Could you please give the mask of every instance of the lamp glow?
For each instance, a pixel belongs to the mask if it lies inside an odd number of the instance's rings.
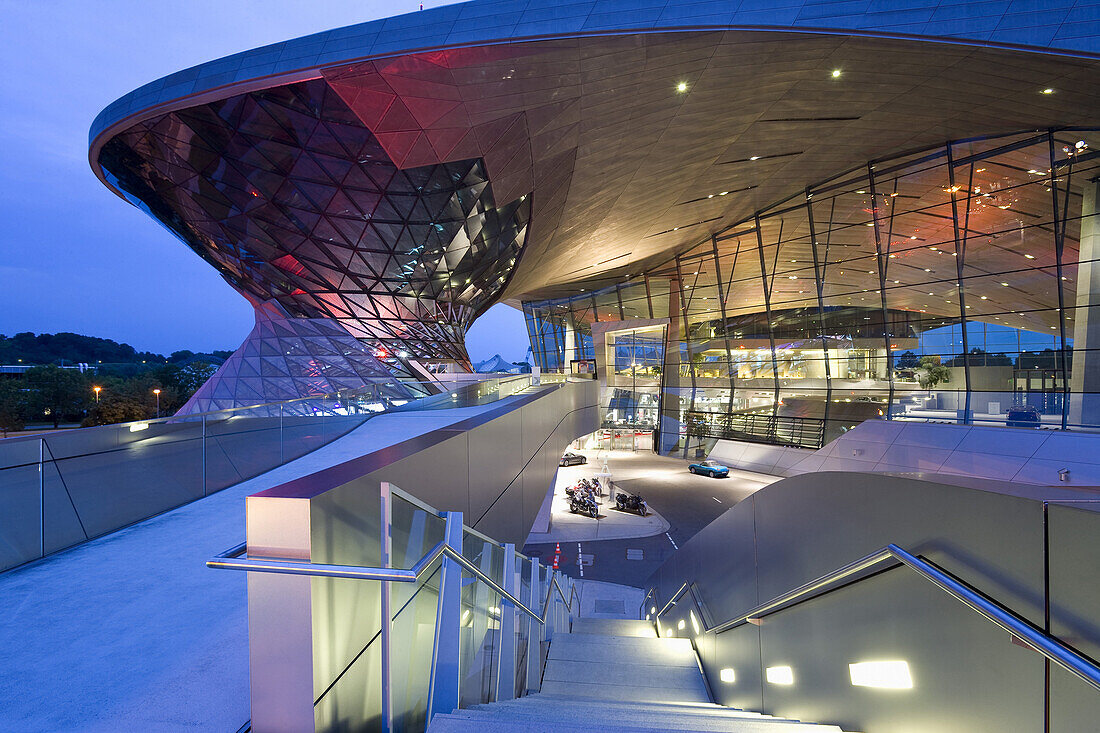
[[[688,86],[686,82],[679,82],[676,87],[677,92],[682,93],[687,91]]]
[[[834,69],[831,74],[832,78],[839,78],[841,75],[841,70],[839,69]]]
[[[849,664],[851,685],[887,689],[910,689],[914,686],[907,661],[902,660],[886,661],[865,662]]]
[[[684,629],[686,624],[684,619],[680,619],[677,624],[677,628],[678,630],[682,630]]]
[[[779,666],[775,667],[769,667],[765,670],[768,683],[780,685],[792,685],[794,681],[793,676],[793,669],[789,666]]]
[[[736,678],[734,669],[730,668],[724,668],[720,670],[719,676],[722,683],[731,684],[735,683]]]

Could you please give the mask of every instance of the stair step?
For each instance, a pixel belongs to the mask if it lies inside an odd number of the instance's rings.
[[[694,650],[689,640],[685,638],[652,638],[629,636],[611,636],[596,634],[571,633],[554,635],[552,649],[555,645],[572,650],[581,650],[589,648],[613,648],[645,655],[660,650],[674,650],[694,656]]]
[[[729,733],[819,733],[840,732],[835,726],[822,726],[775,720],[728,720],[718,727],[711,726],[701,727],[685,721],[670,720],[663,718],[646,723],[633,724],[616,722],[610,724],[604,720],[595,721],[590,717],[579,720],[563,711],[562,715],[555,718],[499,715],[468,710],[460,710],[450,714],[436,715],[431,722],[431,733],[502,733],[522,730],[528,733],[602,733],[615,730],[621,733],[654,733],[671,730],[707,733],[718,731]]]
[[[612,636],[628,636],[650,638],[656,638],[656,632],[653,622],[640,620],[606,619],[596,619],[584,618],[574,620],[571,630],[572,633],[597,634]]]
[[[635,684],[625,685],[609,685],[605,683],[588,683],[582,684],[572,681],[543,680],[542,691],[551,694],[598,700],[606,700],[610,699],[637,702],[709,702],[701,678],[690,687],[671,688],[666,686],[643,687]]]
[[[775,721],[776,719],[753,713],[743,713],[739,715],[717,714],[704,710],[688,712],[662,710],[656,713],[653,707],[645,704],[637,704],[633,710],[620,708],[611,709],[572,705],[573,701],[562,701],[555,707],[536,705],[525,706],[521,705],[498,708],[491,706],[476,706],[459,712],[484,712],[491,715],[510,718],[529,717],[544,720],[561,719],[563,708],[571,711],[565,716],[572,720],[588,721],[599,720],[606,725],[651,725],[658,719],[664,727],[677,730],[694,729],[713,731],[725,731],[730,725],[746,721]]]
[[[652,664],[632,656],[629,661],[577,661],[562,659],[548,659],[543,676],[543,682],[553,681],[600,684],[604,683],[617,686],[625,685],[645,687],[693,688],[702,684],[697,664],[670,666],[659,663]]]
[[[622,701],[579,700],[566,695],[557,695],[546,693],[536,693],[517,699],[473,707],[487,708],[491,706],[521,707],[525,709],[556,709],[567,704],[575,708],[614,713],[623,712],[634,713],[643,707],[636,703]],[[683,703],[651,701],[643,705],[648,714],[660,715],[669,714],[704,715],[712,717],[757,718],[772,718],[766,715],[723,706],[712,703]]]

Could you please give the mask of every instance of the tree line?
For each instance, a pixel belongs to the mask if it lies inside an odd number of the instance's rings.
[[[216,351],[198,354],[188,350],[177,351],[167,356],[153,352],[139,351],[128,344],[116,342],[112,340],[66,332],[51,334],[45,333],[21,332],[9,337],[0,333],[0,364],[8,365],[25,364],[45,365],[54,364],[60,365],[86,363],[90,365],[105,364],[143,364],[172,363],[181,364],[189,361],[204,360],[210,363],[220,363],[230,356],[231,351]]]
[[[172,415],[216,370],[217,366],[195,361],[185,364],[161,364],[131,376],[92,373],[51,365],[32,367],[19,376],[0,379],[0,429],[7,431],[23,430],[29,423],[47,423],[56,428],[63,424],[78,423],[83,426],[112,424],[155,418],[159,401],[160,416]]]

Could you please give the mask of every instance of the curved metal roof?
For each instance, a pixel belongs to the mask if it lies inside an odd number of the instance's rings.
[[[931,0],[739,0],[599,0],[535,3],[530,0],[470,1],[339,28],[242,52],[185,69],[144,85],[111,103],[93,121],[89,135],[93,167],[102,135],[126,120],[174,108],[173,102],[211,93],[218,97],[257,87],[316,77],[320,68],[357,60],[435,49],[549,38],[704,30],[750,30],[883,36],[1035,50],[1094,58],[1100,55],[1100,16],[1094,3],[1083,0],[966,0],[960,3]]]

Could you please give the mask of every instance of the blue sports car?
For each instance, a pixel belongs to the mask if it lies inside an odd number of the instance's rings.
[[[700,463],[689,465],[689,472],[701,475],[708,475],[713,478],[724,478],[729,476],[729,468],[713,460],[708,459]]]

